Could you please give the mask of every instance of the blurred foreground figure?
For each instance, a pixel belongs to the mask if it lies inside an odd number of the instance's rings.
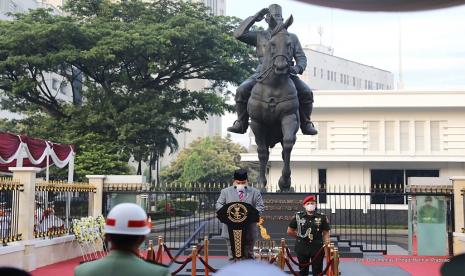
[[[169,270],[162,266],[147,262],[139,257],[139,247],[144,241],[146,235],[150,233],[151,229],[150,223],[148,222],[146,212],[139,206],[132,203],[122,203],[114,207],[108,214],[105,225],[105,233],[106,239],[111,243],[111,251],[107,256],[102,259],[82,264],[75,269],[75,276],[98,276],[102,275],[123,276],[128,275],[149,276],[166,276],[170,275]]]
[[[442,276],[461,276],[465,275],[465,254],[461,254],[455,256],[450,259],[450,261],[443,264],[440,270]]]

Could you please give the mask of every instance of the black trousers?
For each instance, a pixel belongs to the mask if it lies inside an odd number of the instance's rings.
[[[312,265],[311,263],[312,269],[312,275],[317,276],[323,271],[323,267],[324,251],[321,251],[321,252],[318,257],[313,255],[318,252],[316,252],[309,254],[297,254],[297,256],[299,263],[308,263],[312,258]],[[306,267],[300,267],[300,272],[301,276],[308,276],[309,274],[309,266],[304,266]]]

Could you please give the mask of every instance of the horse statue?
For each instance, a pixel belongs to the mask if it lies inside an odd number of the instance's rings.
[[[261,71],[257,78],[257,82],[253,88],[248,103],[247,108],[251,121],[250,126],[255,136],[260,167],[258,185],[266,186],[266,169],[269,158],[269,149],[274,147],[276,143],[281,143],[282,147],[282,157],[284,164],[281,176],[278,183],[281,191],[290,191],[291,179],[290,160],[291,152],[296,141],[296,134],[300,125],[299,108],[299,104],[296,87],[290,77],[290,68],[292,60],[291,45],[291,40],[287,28],[293,23],[292,14],[285,22],[277,25],[271,33],[271,38],[268,42],[266,49]]]

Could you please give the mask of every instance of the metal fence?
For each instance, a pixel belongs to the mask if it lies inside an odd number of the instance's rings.
[[[0,236],[3,246],[10,242],[21,240],[21,233],[18,232],[19,204],[19,195],[23,188],[22,184],[16,181],[11,178],[0,178]]]
[[[95,192],[95,188],[86,183],[46,182],[48,183],[40,183],[36,184],[35,191],[34,237],[49,237],[51,238],[71,233],[73,219],[77,219],[88,216],[89,197],[89,193]]]
[[[318,212],[324,213],[329,219],[331,226],[331,235],[336,237],[338,241],[347,243],[352,247],[356,247],[365,252],[379,252],[386,253],[388,244],[396,244],[407,249],[408,205],[402,202],[407,202],[412,196],[421,195],[430,195],[444,198],[447,204],[447,220],[450,249],[452,248],[453,216],[453,197],[451,191],[440,187],[435,189],[406,191],[398,185],[384,185],[380,184],[368,188],[341,186],[323,190],[319,189],[286,193],[261,191],[265,202],[264,224],[272,238],[278,240],[286,236],[286,228],[296,212],[302,210],[301,203],[302,199],[310,193],[316,195],[318,200]],[[115,205],[122,202],[136,202],[145,207],[152,220],[153,227],[152,231],[153,235],[161,235],[170,246],[177,249],[202,222],[207,222],[203,235],[215,236],[220,234],[221,223],[216,219],[215,204],[220,192],[228,184],[210,184],[178,185],[159,187],[150,191],[146,186],[143,190],[123,184],[117,186],[104,186],[104,215]]]

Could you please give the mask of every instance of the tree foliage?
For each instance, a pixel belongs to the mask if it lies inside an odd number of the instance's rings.
[[[248,168],[252,175],[255,168],[252,164],[240,163],[240,154],[246,152],[246,149],[240,145],[232,142],[229,137],[225,138],[218,137],[198,139],[192,142],[189,147],[181,151],[175,161],[161,172],[162,182],[169,184],[209,183],[226,183],[231,182],[234,170],[240,167]]]
[[[231,94],[226,88],[228,83],[237,84],[252,72],[256,62],[252,57],[252,49],[235,40],[232,34],[238,23],[237,18],[211,16],[203,5],[173,0],[144,1],[140,0],[117,1],[103,0],[77,0],[68,2],[65,6],[66,15],[53,15],[50,10],[34,10],[24,14],[16,14],[12,21],[0,21],[0,93],[3,108],[22,114],[24,119],[16,122],[30,133],[42,133],[41,138],[61,137],[58,141],[78,143],[77,137],[93,134],[118,145],[125,154],[132,154],[136,160],[146,160],[150,155],[156,158],[168,148],[176,149],[177,144],[173,134],[188,130],[184,126],[187,121],[197,119],[206,120],[209,114],[221,114],[229,107],[224,100]],[[51,76],[59,76],[63,86],[71,87],[72,101],[66,101],[60,93],[49,84]],[[191,79],[205,79],[210,81],[211,87],[195,91],[182,86],[182,82]]]

